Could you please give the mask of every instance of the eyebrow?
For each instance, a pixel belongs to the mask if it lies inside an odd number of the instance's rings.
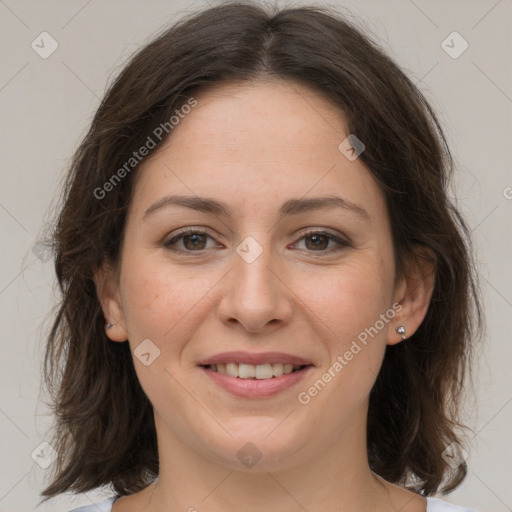
[[[316,210],[332,208],[340,208],[354,213],[366,220],[370,222],[370,216],[367,211],[360,205],[336,196],[323,196],[323,197],[292,199],[286,201],[279,209],[279,214],[281,218],[287,215],[295,215],[310,212]],[[227,205],[214,199],[205,197],[168,195],[158,200],[149,207],[145,212],[143,216],[144,219],[156,211],[172,206],[178,206],[187,208],[204,213],[209,213],[220,216],[233,217],[233,213]]]

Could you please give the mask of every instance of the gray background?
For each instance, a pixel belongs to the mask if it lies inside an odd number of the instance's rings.
[[[52,262],[37,243],[50,216],[49,206],[56,201],[66,167],[78,143],[84,135],[106,87],[132,52],[185,12],[207,4],[203,2],[159,1],[30,1],[0,0],[0,44],[3,55],[0,74],[1,150],[0,228],[2,240],[0,275],[1,327],[0,392],[0,511],[33,511],[47,471],[30,457],[47,436],[50,420],[40,388],[40,365],[44,335],[48,330],[55,293]],[[511,244],[512,182],[510,167],[512,86],[511,81],[511,20],[512,4],[511,0],[431,1],[424,0],[338,1],[331,5],[346,7],[367,26],[382,45],[407,71],[437,109],[459,166],[452,193],[471,226],[477,250],[477,261],[487,317],[487,333],[478,353],[475,396],[468,401],[466,418],[471,429],[468,479],[447,500],[485,512],[512,510],[510,429],[512,390],[510,383],[512,292],[510,265]],[[78,497],[64,496],[38,508],[44,511],[64,511],[107,495],[93,492]],[[455,30],[470,44],[467,50],[455,59],[447,54],[441,43]],[[46,30],[58,43],[57,51],[44,60],[30,45],[34,40],[42,47],[40,34]],[[460,50],[461,41],[448,39],[453,51]],[[46,447],[45,461],[52,460]]]

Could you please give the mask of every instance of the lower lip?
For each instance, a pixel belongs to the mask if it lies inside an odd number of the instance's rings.
[[[303,379],[313,368],[313,366],[308,366],[300,370],[269,379],[244,379],[217,372],[205,367],[200,368],[218,385],[235,396],[247,398],[256,398],[272,396],[291,387]]]

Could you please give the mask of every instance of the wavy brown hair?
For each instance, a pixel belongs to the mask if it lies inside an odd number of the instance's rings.
[[[104,319],[92,274],[104,263],[119,264],[126,214],[132,195],[137,166],[105,194],[95,193],[124,165],[160,123],[164,123],[197,92],[216,83],[273,78],[306,85],[341,109],[348,129],[367,145],[360,157],[380,185],[386,200],[391,222],[397,275],[403,275],[407,259],[428,252],[435,264],[435,281],[431,302],[423,323],[409,340],[387,348],[383,364],[370,396],[367,441],[370,468],[383,478],[426,495],[453,490],[466,476],[465,463],[453,471],[441,455],[449,443],[459,442],[458,408],[469,367],[471,348],[481,329],[481,315],[467,226],[448,196],[448,180],[454,166],[441,126],[423,94],[385,52],[342,14],[323,7],[291,7],[281,10],[245,2],[230,2],[187,15],[136,53],[109,88],[96,113],[89,130],[73,158],[63,192],[63,203],[52,233],[55,255],[55,268],[62,299],[47,342],[44,371],[56,419],[54,446],[58,453],[50,485],[41,493],[45,500],[65,491],[83,492],[108,484],[120,495],[138,492],[154,480],[159,470],[157,443],[152,407],[138,381],[128,343],[112,343],[106,336]]]

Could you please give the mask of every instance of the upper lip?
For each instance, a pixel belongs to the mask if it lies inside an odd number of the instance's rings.
[[[249,364],[256,365],[268,363],[276,363],[300,365],[312,365],[311,361],[297,356],[280,352],[270,352],[252,353],[241,351],[231,351],[217,354],[199,362],[198,365],[205,366],[217,364],[236,363]]]

